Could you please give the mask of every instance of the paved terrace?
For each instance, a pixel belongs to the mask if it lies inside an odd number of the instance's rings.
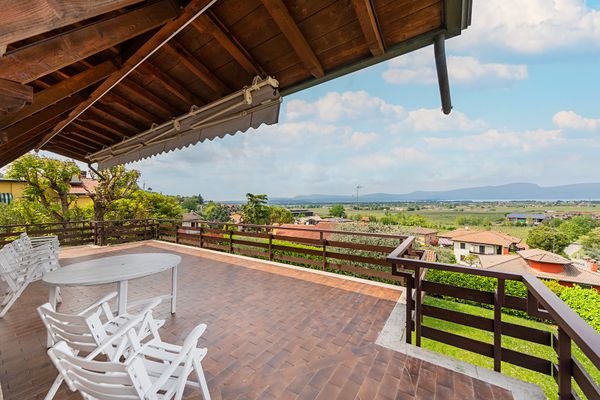
[[[81,247],[64,249],[61,254],[63,265],[103,256],[144,252],[176,252],[182,256],[179,279],[177,315],[170,317],[167,304],[159,305],[156,317],[168,319],[161,336],[167,341],[181,343],[189,331],[200,322],[209,325],[199,344],[209,348],[203,364],[213,399],[479,399],[513,399],[510,391],[377,345],[375,341],[401,294],[399,290],[232,256],[160,242],[146,242],[106,248]],[[31,285],[0,324],[0,379],[6,400],[42,399],[57,373],[45,352],[45,330],[34,309],[47,300],[47,288],[41,281]],[[83,288],[63,288],[61,311],[79,310],[107,292],[114,290],[113,285]],[[170,271],[130,282],[129,295],[132,300],[168,293],[170,289]],[[56,399],[80,399],[79,395],[68,391],[64,384]],[[199,392],[189,388],[184,399],[201,399]]]

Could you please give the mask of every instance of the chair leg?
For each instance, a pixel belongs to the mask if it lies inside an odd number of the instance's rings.
[[[44,399],[45,400],[52,400],[56,394],[59,388],[63,381],[63,377],[59,374],[54,381],[50,389]]]
[[[202,392],[203,398],[205,400],[211,400],[211,399],[206,379],[200,361],[194,358],[193,363],[193,364],[198,380]]]

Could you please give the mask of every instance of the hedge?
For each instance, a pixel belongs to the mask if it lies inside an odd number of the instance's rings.
[[[600,294],[597,290],[584,288],[577,285],[571,287],[567,287],[562,285],[556,281],[550,280],[542,280],[549,288],[587,322],[598,331],[600,331]],[[428,281],[466,288],[490,292],[494,292],[497,287],[497,279],[464,273],[455,272],[432,269],[429,269],[426,278]],[[527,297],[527,290],[525,286],[522,282],[506,280],[505,293],[512,296],[521,297]],[[533,319],[527,313],[522,311],[504,308],[503,312],[507,314]],[[475,305],[487,308],[492,308],[491,305],[479,303],[473,301],[448,297],[448,299],[462,303]]]

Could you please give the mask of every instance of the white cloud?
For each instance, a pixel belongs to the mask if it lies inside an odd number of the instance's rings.
[[[600,11],[587,6],[585,0],[486,0],[473,2],[473,25],[463,33],[459,40],[453,41],[451,45],[453,49],[487,48],[491,47],[502,48],[512,51],[525,54],[537,54],[548,51],[580,47],[587,50],[591,47],[597,47],[600,43]]]
[[[350,136],[347,142],[347,145],[356,149],[360,149],[377,140],[378,135],[373,132],[365,132],[367,133],[359,132],[353,132]]]
[[[560,111],[555,114],[552,119],[555,124],[561,128],[577,130],[584,130],[593,131],[600,128],[600,119],[588,118],[579,115],[573,111]]]
[[[387,116],[391,117],[403,115],[404,111],[403,107],[396,105],[392,105],[377,97],[372,96],[365,91],[349,91],[341,93],[332,91],[314,102],[309,102],[302,100],[292,100],[287,103],[286,114],[289,119],[294,120],[307,117],[317,117],[323,121],[332,122],[338,121],[342,119],[356,119],[377,116]]]
[[[427,137],[423,139],[425,143],[432,147],[456,150],[462,150],[470,152],[494,152],[500,149],[514,149],[528,152],[540,148],[549,147],[563,142],[563,137],[560,130],[543,130],[543,129],[520,132],[505,132],[494,129],[490,129],[482,133],[473,135],[446,137]]]
[[[474,57],[466,56],[449,56],[447,59],[450,82],[458,84],[478,81],[489,80],[513,81],[526,79],[528,75],[527,65],[520,64],[484,63]],[[433,53],[430,48],[425,48],[397,58],[388,63],[388,69],[383,73],[383,77],[386,82],[396,84],[416,83],[423,84],[433,84],[437,82],[437,76]]]
[[[407,130],[419,132],[430,131],[469,131],[482,128],[486,125],[481,119],[473,120],[463,113],[454,110],[450,115],[445,115],[438,109],[426,109],[422,108],[408,112],[405,119],[392,125],[392,131],[397,132],[401,132]]]
[[[359,168],[370,169],[375,169],[390,168],[394,166],[421,162],[429,160],[430,156],[418,149],[413,147],[395,147],[388,151],[368,154],[355,157],[352,158],[352,164]]]

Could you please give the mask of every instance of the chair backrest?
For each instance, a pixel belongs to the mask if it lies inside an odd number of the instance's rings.
[[[0,249],[0,277],[11,285],[11,284],[16,284],[20,277],[26,274],[26,269],[21,267],[18,252],[14,248],[10,242],[9,244]]]
[[[156,395],[151,393],[152,384],[143,362],[140,358],[134,358],[125,363],[89,360],[76,356],[65,342],[60,342],[47,351],[50,358],[65,380],[71,391],[80,391],[84,398],[103,400],[124,400],[145,399],[152,400],[156,399]]]

